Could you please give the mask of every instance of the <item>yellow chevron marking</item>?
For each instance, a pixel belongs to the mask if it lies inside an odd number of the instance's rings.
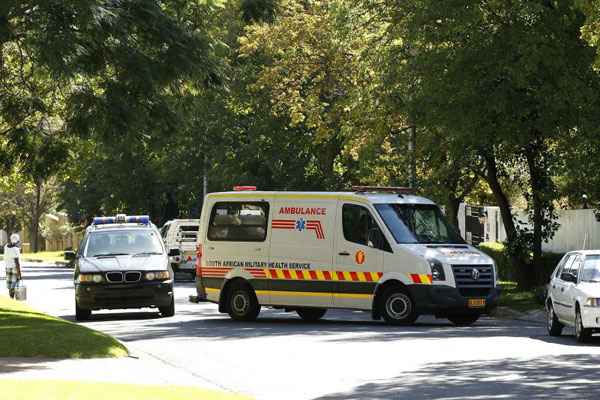
[[[317,280],[325,280],[325,278],[322,270],[317,270],[316,272],[317,276]]]
[[[277,275],[278,279],[285,279],[285,277],[283,273],[283,270],[279,269],[275,270],[277,271]]]
[[[352,278],[350,272],[346,271],[343,272],[344,280],[348,281],[352,281]]]

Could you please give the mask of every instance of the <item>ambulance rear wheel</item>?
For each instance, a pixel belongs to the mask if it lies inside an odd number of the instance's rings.
[[[413,300],[405,291],[397,287],[388,287],[382,295],[380,305],[380,313],[388,324],[395,325],[409,325],[414,323],[418,317]]]
[[[301,308],[296,310],[296,311],[302,320],[309,322],[313,322],[317,321],[323,317],[326,313],[328,309],[314,308]]]
[[[254,321],[257,317],[260,311],[260,306],[252,289],[248,284],[234,284],[236,285],[232,288],[228,297],[228,312],[231,318],[240,321]]]

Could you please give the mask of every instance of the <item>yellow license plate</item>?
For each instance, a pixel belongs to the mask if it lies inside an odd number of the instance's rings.
[[[468,307],[471,308],[478,308],[485,307],[486,300],[484,299],[469,299],[468,302]]]

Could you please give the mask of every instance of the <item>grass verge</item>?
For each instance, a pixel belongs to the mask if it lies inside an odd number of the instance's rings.
[[[0,357],[33,357],[66,358],[120,357],[128,355],[128,351],[120,342],[108,335],[68,321],[38,312],[19,302],[0,296]]]
[[[189,387],[174,386],[114,384],[106,383],[93,383],[62,381],[30,381],[4,380],[0,379],[0,392],[3,398],[14,400],[58,400],[71,399],[102,400],[106,399],[117,400],[147,400],[151,399],[170,400],[196,399],[209,400],[233,400],[250,399],[247,397]]]
[[[517,291],[517,282],[499,282],[502,289],[502,293],[500,297],[499,304],[500,306],[504,306],[520,312],[525,312],[540,309],[543,307],[538,301],[535,291]]]
[[[38,261],[54,263],[57,262],[67,262],[64,258],[64,251],[53,251],[51,252],[25,253],[20,256],[23,261]],[[4,256],[0,255],[0,260],[2,260]]]

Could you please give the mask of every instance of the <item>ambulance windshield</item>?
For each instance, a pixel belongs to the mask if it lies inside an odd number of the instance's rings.
[[[435,205],[421,204],[378,204],[374,206],[398,243],[403,244],[413,243],[434,244],[464,244],[464,241],[452,226],[447,223],[439,208]]]

